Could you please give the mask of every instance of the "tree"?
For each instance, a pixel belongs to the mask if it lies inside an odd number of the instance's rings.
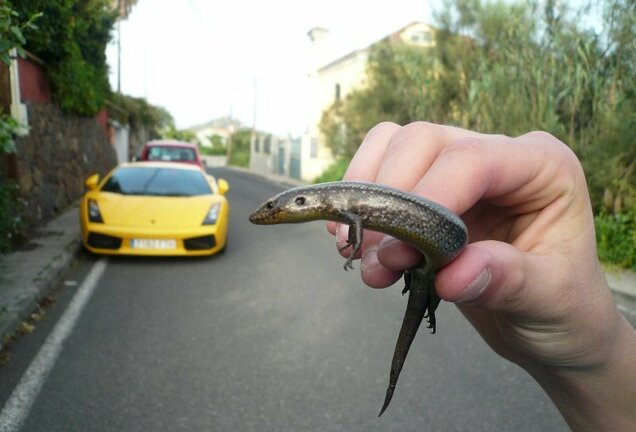
[[[429,76],[420,72],[429,69],[432,63],[427,49],[396,44],[386,39],[372,48],[367,65],[368,87],[351,92],[344,100],[336,102],[323,113],[320,125],[321,131],[326,138],[327,144],[337,158],[348,158],[352,157],[367,131],[380,121],[393,121],[399,123],[407,123],[416,117],[418,101],[424,96],[425,83]]]
[[[139,0],[110,0],[110,5],[112,9],[118,12],[119,19],[126,19],[130,13],[133,7]]]
[[[32,14],[21,21],[19,13],[13,10],[10,3],[6,2],[0,5],[0,61],[6,65],[10,65],[10,51],[15,48],[17,53],[20,57],[25,57],[24,46],[26,41],[24,33],[38,29],[35,23],[42,13]]]
[[[67,112],[88,116],[96,114],[103,106],[110,92],[105,51],[118,12],[109,9],[109,0],[13,0],[14,8],[22,18],[41,13],[38,23],[38,31],[33,33],[26,42],[25,48],[43,60],[47,66],[50,84],[57,103]]]

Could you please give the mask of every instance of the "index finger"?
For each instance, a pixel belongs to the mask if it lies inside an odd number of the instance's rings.
[[[454,127],[440,125],[424,122],[415,122],[402,127],[392,123],[382,123],[373,128],[367,135],[351,162],[344,178],[346,180],[370,181],[410,192],[415,187],[419,180],[427,171],[440,152],[451,143],[462,137],[478,137],[483,135],[478,133]]]

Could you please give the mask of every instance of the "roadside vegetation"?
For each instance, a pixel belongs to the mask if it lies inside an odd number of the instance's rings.
[[[539,129],[550,132],[569,145],[578,154],[586,173],[596,217],[599,256],[602,260],[636,271],[636,79],[636,5],[632,1],[608,0],[593,3],[601,13],[602,29],[589,25],[590,8],[568,9],[562,2],[450,0],[436,14],[434,47],[424,49],[384,41],[373,49],[368,63],[369,87],[351,94],[324,112],[321,127],[334,154],[344,161],[349,161],[368,130],[378,122],[388,120],[403,124],[419,120],[455,125],[480,131],[504,133],[512,136]],[[339,176],[344,171],[335,169],[334,175]]]
[[[10,155],[16,152],[14,137],[18,132],[21,126],[16,120],[0,108],[0,240],[0,253],[4,253],[10,249],[14,241],[25,225],[23,216],[24,206],[18,195],[18,186],[16,182],[8,179],[3,171]],[[22,17],[12,9],[10,3],[1,3],[0,8],[0,62],[5,65],[10,65],[12,53],[23,56],[26,40],[25,36],[37,29],[35,23],[42,15],[35,13]]]
[[[231,138],[231,142],[228,143],[228,164],[240,167],[248,168],[250,161],[250,145],[252,133],[252,130],[248,128],[242,128],[232,134]]]
[[[206,155],[213,156],[227,156],[227,150],[224,144],[224,140],[222,136],[215,134],[208,137],[211,145],[209,146],[204,146],[200,147],[201,153]]]
[[[121,124],[129,125],[131,129],[131,134],[135,134],[137,130],[145,129],[150,139],[158,138],[168,133],[174,133],[175,129],[175,123],[171,114],[164,108],[149,104],[144,98],[138,98],[125,95],[118,93],[112,93],[106,103],[109,111],[109,118],[115,120]]]
[[[23,19],[38,14],[37,31],[32,32],[23,44],[25,49],[42,60],[46,64],[48,76],[54,99],[65,112],[85,116],[93,116],[102,109],[110,94],[105,50],[118,15],[117,11],[112,8],[110,0],[9,0],[19,17]]]

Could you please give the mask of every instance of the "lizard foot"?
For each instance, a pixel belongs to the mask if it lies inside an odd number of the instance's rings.
[[[343,267],[345,271],[347,271],[354,268],[352,264],[353,260],[354,260],[355,250],[352,250],[351,254],[349,256],[345,262],[345,263]],[[349,247],[354,245],[350,241],[346,241],[348,242],[343,246],[339,248],[338,249],[339,252],[342,252]]]
[[[347,271],[354,268],[352,263],[353,261],[353,257],[349,257],[345,262],[344,266],[343,267],[345,271]]]

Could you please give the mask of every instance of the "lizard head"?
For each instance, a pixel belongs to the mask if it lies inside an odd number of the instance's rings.
[[[303,186],[285,191],[269,199],[259,206],[249,217],[250,222],[255,224],[266,225],[284,223],[298,223],[321,219],[321,204],[319,196],[315,193],[308,192]]]

